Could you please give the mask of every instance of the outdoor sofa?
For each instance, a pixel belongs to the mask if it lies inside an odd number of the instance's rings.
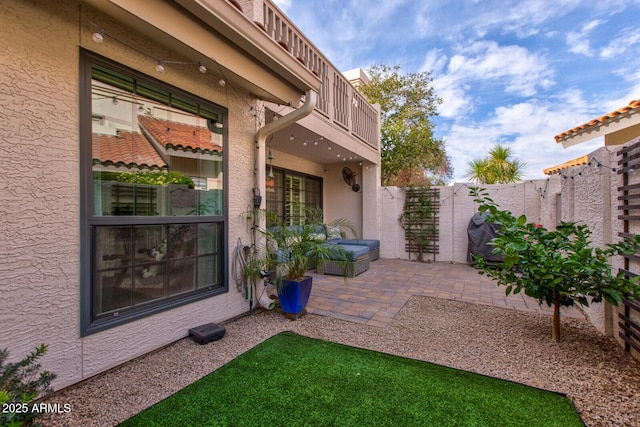
[[[379,255],[380,241],[375,239],[348,239],[343,235],[338,227],[324,226],[324,230],[320,230],[320,235],[324,234],[328,242],[345,246],[364,246],[368,248],[368,255],[371,262],[379,259]]]
[[[354,271],[349,274],[350,277],[356,276],[369,269],[369,262],[379,259],[379,255],[380,241],[373,239],[348,239],[342,233],[339,228],[322,224],[318,226],[316,238],[324,240],[329,244],[339,245],[349,253],[351,254],[352,261],[356,261]],[[319,274],[338,275],[343,275],[339,257],[336,253],[335,258],[320,265],[316,265],[316,269]],[[288,226],[292,228],[297,226]]]
[[[379,255],[380,241],[373,239],[347,239],[341,232],[339,228],[330,226],[324,226],[324,230],[319,230],[319,235],[324,236],[327,242],[331,244],[337,244],[350,253],[352,257],[351,261],[356,261],[354,271],[349,276],[353,277],[369,269],[369,262],[379,259]],[[335,259],[318,266],[317,270],[319,274],[342,275],[343,273],[338,259]]]
[[[362,245],[355,245],[339,244],[340,247],[345,250],[350,258],[349,261],[355,261],[354,270],[346,272],[348,277],[354,277],[369,269],[370,258],[369,257],[369,247]],[[328,261],[319,262],[316,269],[317,273],[321,274],[336,275],[343,275],[344,273],[341,261],[345,261],[341,255],[335,254],[337,255]],[[329,244],[337,244],[332,242]]]

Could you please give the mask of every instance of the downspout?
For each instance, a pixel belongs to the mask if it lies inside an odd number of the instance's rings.
[[[255,167],[254,173],[255,177],[254,196],[260,196],[265,194],[266,186],[266,142],[268,137],[307,116],[313,112],[316,105],[317,95],[315,91],[308,89],[305,93],[305,100],[302,106],[288,114],[261,127],[256,133],[256,144]],[[266,294],[266,292],[255,292],[254,294],[260,305],[269,310],[273,308],[273,301]],[[254,226],[252,230],[253,236],[253,242],[257,242],[257,228],[258,224],[254,222]],[[261,199],[258,208],[263,204]],[[253,250],[255,255],[256,247],[254,246]]]
[[[261,195],[265,193],[266,183],[265,185],[266,173],[265,167],[266,165],[266,141],[268,137],[307,116],[312,113],[316,105],[317,93],[308,89],[305,93],[305,102],[300,108],[267,124],[258,130],[256,134],[255,181],[255,189],[257,189],[257,194]]]
[[[305,102],[301,107],[286,115],[265,125],[256,132],[256,142],[258,150],[261,150],[264,157],[265,142],[268,137],[278,131],[283,129],[288,126],[309,115],[315,109],[317,96],[316,92],[308,89],[305,93]],[[260,165],[256,164],[256,168]]]

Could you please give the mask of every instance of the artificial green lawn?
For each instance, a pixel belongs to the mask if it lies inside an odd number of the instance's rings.
[[[285,331],[269,339],[205,377],[121,424],[125,426],[259,426],[264,425],[355,426],[584,426],[571,401],[562,395],[510,382],[414,360],[304,337]]]

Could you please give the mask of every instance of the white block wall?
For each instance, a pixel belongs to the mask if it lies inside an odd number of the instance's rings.
[[[467,229],[472,216],[477,212],[477,205],[469,194],[470,189],[474,184],[455,183],[451,186],[437,187],[440,191],[439,234],[439,252],[436,256],[436,261],[467,263],[468,242]],[[503,208],[509,210],[516,216],[525,214],[530,222],[542,223],[546,226],[555,226],[555,200],[550,193],[558,186],[559,177],[551,177],[547,179],[530,181],[515,184],[493,185],[481,186],[490,192],[490,197]],[[409,253],[405,252],[404,232],[399,220],[403,210],[405,195],[404,189],[395,187],[382,187],[379,194],[379,215],[381,219],[379,229],[381,244],[381,257],[388,258],[409,259]],[[549,205],[553,210],[542,212],[542,205]],[[426,254],[427,259],[432,259],[432,254]],[[415,259],[416,254],[411,254],[411,259]],[[549,201],[554,200],[553,206]]]

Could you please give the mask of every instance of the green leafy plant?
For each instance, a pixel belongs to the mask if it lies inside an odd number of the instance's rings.
[[[32,426],[34,418],[40,415],[39,411],[33,410],[37,398],[46,396],[54,391],[49,384],[55,379],[56,375],[46,370],[38,373],[41,367],[38,361],[46,353],[47,345],[42,344],[20,361],[13,363],[7,363],[8,353],[7,349],[0,350],[0,405],[3,409],[0,413],[0,426]]]
[[[439,202],[439,190],[426,187],[418,187],[412,185],[405,189],[406,195],[403,211],[400,217],[400,221],[402,226],[405,231],[405,239],[408,241],[410,256],[412,251],[417,252],[417,262],[424,262],[423,253],[433,253],[435,259],[438,229],[438,213],[436,207]],[[430,262],[427,258],[426,262]]]
[[[518,182],[522,179],[524,167],[526,166],[526,162],[513,157],[513,153],[512,148],[501,144],[495,144],[489,151],[488,156],[482,159],[475,159],[468,162],[469,170],[468,168],[467,177],[475,181],[479,184],[493,184]]]
[[[152,185],[166,185],[171,184],[186,185],[190,188],[195,188],[195,185],[192,179],[176,171],[163,172],[159,171],[153,172],[149,171],[145,172],[106,172],[102,174],[102,180]]]
[[[613,244],[608,244],[606,249],[592,247],[591,232],[587,226],[563,221],[554,231],[548,230],[539,224],[528,223],[525,215],[516,218],[511,212],[502,209],[489,197],[486,190],[473,187],[469,193],[479,205],[479,212],[488,214],[487,221],[500,224],[499,235],[490,241],[494,253],[504,256],[504,262],[496,266],[486,264],[481,256],[476,257],[474,265],[480,272],[497,281],[498,286],[506,286],[506,295],[523,291],[527,295],[554,308],[552,336],[556,341],[560,341],[560,306],[586,305],[606,301],[616,306],[625,298],[640,298],[640,287],[637,283],[640,277],[628,278],[621,272],[613,275],[609,261],[611,256],[635,254],[640,248],[640,236]]]
[[[322,222],[322,213],[318,209],[302,207],[303,220],[301,225],[288,225],[273,212],[265,209],[252,211],[249,216],[256,224],[263,222],[270,225],[263,228],[256,225],[255,229],[264,237],[264,243],[256,248],[256,253],[246,265],[243,273],[244,277],[254,278],[259,277],[261,271],[275,272],[277,286],[282,286],[282,278],[296,281],[302,279],[306,273],[314,264],[337,260],[346,278],[355,269],[355,260],[352,260],[351,253],[347,251],[341,246],[326,241],[326,233],[327,227],[336,227],[342,230],[347,229],[355,233],[346,220],[340,219],[326,225]]]

